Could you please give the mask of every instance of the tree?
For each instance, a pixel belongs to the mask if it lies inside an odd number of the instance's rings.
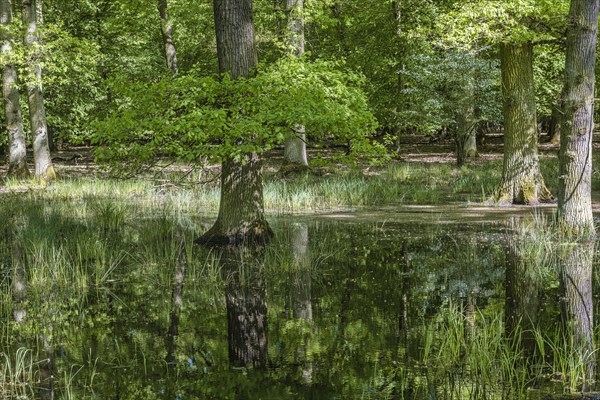
[[[539,169],[535,89],[533,78],[533,45],[539,41],[556,40],[560,18],[553,18],[563,13],[563,0],[551,0],[541,3],[533,0],[503,1],[478,0],[473,2],[457,2],[457,8],[439,21],[440,28],[449,32],[447,41],[456,45],[472,47],[475,42],[481,47],[492,46],[500,46],[504,129],[504,162],[503,173],[497,196],[500,203],[513,203],[532,204],[551,199],[551,194],[546,187]]]
[[[12,32],[12,7],[11,0],[0,0],[0,23],[3,29],[2,36],[2,55],[4,64],[3,73],[3,94],[4,106],[9,145],[9,160],[8,177],[22,178],[30,176],[26,161],[26,149],[17,82],[17,74],[15,66],[12,59],[12,43],[14,39]]]
[[[561,139],[559,155],[560,168],[558,198],[558,214],[559,224],[573,234],[585,234],[593,236],[595,232],[591,202],[592,144],[595,74],[596,48],[600,0],[572,0],[569,15],[569,27],[567,33],[567,42],[564,87],[561,99],[562,118],[561,127]]]
[[[267,241],[273,234],[264,214],[262,172],[261,160],[256,151],[236,157],[228,157],[223,160],[221,174],[221,196],[218,216],[214,226],[199,239],[203,242],[212,243],[234,243],[250,241]],[[257,57],[252,16],[252,0],[214,0],[214,10],[219,70],[221,74],[229,74],[233,80],[239,77],[248,78],[257,63]]]
[[[173,26],[168,13],[168,4],[167,0],[158,0],[158,9],[161,22],[161,30],[163,41],[164,50],[167,68],[173,73],[178,73],[177,55],[173,37]]]
[[[288,43],[291,53],[297,57],[301,57],[304,53],[304,19],[303,15],[304,7],[304,0],[285,0],[285,7],[287,15],[287,25]],[[286,139],[284,143],[284,161],[288,164],[297,168],[305,168],[308,164],[306,150],[306,142],[305,127],[297,124],[293,128],[293,135]]]
[[[28,52],[27,62],[31,75],[27,82],[29,112],[31,129],[33,134],[33,148],[35,168],[35,178],[43,181],[47,181],[56,179],[56,174],[52,162],[49,145],[48,131],[47,127],[42,86],[42,71],[40,63],[39,38],[38,25],[42,19],[42,0],[22,0],[22,17],[23,23],[26,29],[24,39],[24,43]]]
[[[534,204],[540,201],[550,200],[552,196],[546,187],[539,166],[536,109],[536,103],[533,78],[533,48],[530,42],[520,44],[506,43],[501,45],[502,96],[503,100],[504,130],[504,161],[502,179],[500,186],[498,199],[500,203]]]

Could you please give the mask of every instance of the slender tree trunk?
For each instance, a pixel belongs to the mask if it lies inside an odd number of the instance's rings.
[[[393,65],[393,74],[397,74],[396,91],[396,102],[395,107],[396,115],[405,106],[402,101],[404,93],[405,85],[403,72],[405,68],[404,61],[407,52],[406,39],[402,25],[402,0],[396,0],[391,2],[395,31],[395,61]],[[401,144],[400,139],[401,129],[400,122],[396,117],[395,127],[394,127],[396,139],[396,151],[400,151]]]
[[[558,104],[553,107],[551,116],[550,121],[550,125],[548,135],[549,139],[548,142],[555,145],[560,144],[561,119],[560,100],[559,98]]]
[[[595,234],[591,202],[592,142],[596,48],[600,0],[572,0],[569,15],[569,24],[567,36],[565,75],[565,84],[562,94],[562,104],[561,139],[559,156],[560,166],[558,201],[558,217],[560,225],[575,234]]]
[[[301,57],[304,53],[304,18],[303,14],[304,10],[304,0],[285,0],[285,8],[287,16],[287,37],[292,54],[297,57]],[[295,125],[293,128],[293,134],[285,140],[284,147],[284,160],[287,168],[292,167],[300,170],[305,169],[308,165],[306,149],[306,142],[305,127],[301,125]]]
[[[205,244],[228,244],[244,242],[263,242],[269,240],[273,234],[264,216],[262,165],[257,152],[244,156],[242,160],[230,158],[223,161],[221,176],[221,197],[218,217],[212,228],[196,241]],[[219,69],[221,73],[230,73],[233,79],[249,76],[252,68],[257,64],[257,58],[252,17],[252,0],[214,0],[215,28],[216,32]]]
[[[9,160],[8,177],[23,178],[30,176],[26,161],[26,149],[17,82],[17,74],[15,66],[10,61],[6,61],[3,67],[3,94],[4,106],[9,146]],[[4,32],[1,36],[2,40],[2,55],[6,60],[10,60],[12,53],[12,42],[14,39],[10,32],[12,21],[12,7],[11,0],[0,0],[0,22],[3,26]]]
[[[564,335],[573,335],[573,340],[567,341],[573,344],[572,352],[580,356],[584,372],[585,381],[583,391],[589,390],[589,384],[595,379],[596,361],[594,338],[592,280],[594,241],[587,242],[577,243],[561,247],[560,261],[562,269],[560,275],[561,308],[563,320],[565,327]]]
[[[24,41],[28,54],[27,63],[30,70],[31,76],[27,83],[30,120],[31,128],[33,135],[33,148],[35,167],[35,178],[44,181],[56,180],[56,174],[53,166],[50,152],[42,86],[41,80],[42,76],[42,71],[40,63],[40,55],[37,49],[39,42],[38,24],[42,21],[42,0],[22,0],[22,17],[23,23],[26,29]]]
[[[519,44],[502,44],[501,51],[502,89],[504,124],[504,160],[502,181],[500,185],[498,199],[500,203],[535,204],[542,201],[550,200],[552,196],[546,187],[539,167],[536,107],[533,76],[533,52],[531,43]]]
[[[477,157],[476,133],[475,128],[476,123],[475,112],[475,95],[473,70],[469,70],[465,72],[470,74],[463,92],[464,99],[461,103],[461,107],[458,107],[456,118],[457,128],[456,137],[457,165],[462,166],[468,158],[473,158]]]
[[[178,72],[178,68],[176,50],[173,37],[173,25],[168,13],[168,4],[167,0],[158,0],[158,9],[161,22],[161,30],[165,55],[166,64],[168,69],[175,74]]]

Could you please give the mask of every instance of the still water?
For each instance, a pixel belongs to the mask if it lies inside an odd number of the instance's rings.
[[[520,399],[559,398],[562,393],[594,389],[596,332],[593,325],[597,286],[593,270],[594,244],[556,244],[547,231],[543,216],[529,213],[486,217],[486,213],[465,215],[417,210],[272,218],[276,239],[264,248],[206,249],[192,243],[211,221],[172,218],[167,216],[130,220],[124,210],[100,207],[84,219],[43,210],[13,219],[6,227],[0,253],[2,264],[0,386],[0,398],[113,399]]]

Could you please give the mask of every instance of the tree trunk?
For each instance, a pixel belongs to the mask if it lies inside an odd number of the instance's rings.
[[[285,0],[285,8],[287,16],[287,35],[291,52],[297,57],[301,57],[304,53],[304,33],[303,0]],[[306,149],[306,142],[305,127],[297,124],[293,129],[293,135],[286,139],[284,145],[284,161],[288,168],[291,166],[299,170],[305,169],[308,165]]]
[[[559,98],[558,104],[553,107],[551,116],[550,121],[548,136],[549,138],[548,143],[556,145],[560,144],[561,119],[560,100]]]
[[[594,331],[593,318],[592,275],[593,266],[594,244],[593,240],[588,242],[577,243],[561,247],[560,262],[561,260],[560,289],[562,302],[561,309],[565,330],[564,335],[573,335],[573,340],[568,340],[567,343],[572,343],[573,347],[570,351],[581,357],[581,361],[584,368],[584,376],[579,377],[584,379],[583,392],[595,378],[596,360],[593,335]]]
[[[264,242],[269,240],[273,234],[264,216],[262,165],[257,152],[243,156],[243,160],[230,158],[223,161],[221,176],[221,197],[218,217],[212,228],[196,241],[207,245],[229,244],[247,242]],[[217,49],[220,73],[230,73],[233,79],[249,76],[251,70],[257,63],[252,15],[252,0],[214,0],[215,27],[217,39]]]
[[[3,95],[5,114],[9,145],[9,160],[8,177],[23,178],[30,176],[26,161],[26,149],[17,83],[17,74],[16,69],[12,62],[8,61],[4,66],[3,71]],[[3,26],[4,32],[1,36],[2,40],[2,56],[7,60],[10,60],[12,56],[12,47],[11,42],[13,38],[10,32],[10,26],[12,23],[12,9],[11,0],[0,0],[0,22]]]
[[[38,23],[40,23],[42,18],[42,0],[22,0],[22,17],[23,23],[26,29],[24,40],[27,51],[27,62],[31,75],[27,83],[30,120],[31,128],[33,135],[33,148],[35,167],[35,178],[44,182],[56,179],[56,174],[52,162],[50,153],[48,135],[41,79],[42,73],[40,62],[40,55],[37,49],[39,45]]]
[[[167,68],[175,75],[178,71],[177,58],[173,35],[173,26],[168,14],[168,5],[167,0],[158,0],[158,9],[161,22],[161,31],[162,35]]]
[[[531,43],[519,44],[502,44],[500,53],[501,62],[504,127],[504,160],[502,181],[499,188],[498,199],[499,203],[535,204],[541,201],[550,200],[552,196],[546,187],[539,167],[536,110],[533,75],[533,52]]]
[[[562,104],[561,139],[559,156],[560,166],[558,201],[558,214],[559,224],[571,233],[595,235],[595,230],[592,213],[591,195],[593,109],[594,99],[596,46],[600,0],[572,0],[569,15],[569,24],[567,36],[565,75],[565,84],[562,94]]]
[[[457,164],[459,167],[463,165],[467,159],[477,157],[476,133],[475,128],[476,123],[475,112],[475,99],[474,80],[471,69],[466,73],[471,73],[463,92],[464,98],[457,112],[456,118],[457,128],[456,136],[457,152]]]

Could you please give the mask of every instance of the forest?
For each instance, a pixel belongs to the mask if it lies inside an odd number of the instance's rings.
[[[599,0],[0,0],[0,28],[3,107],[0,113],[0,215],[3,233],[0,247],[0,399],[330,399],[559,400],[600,398],[597,363],[600,329],[593,324],[600,306],[596,223],[600,209],[599,134],[595,116]]]

